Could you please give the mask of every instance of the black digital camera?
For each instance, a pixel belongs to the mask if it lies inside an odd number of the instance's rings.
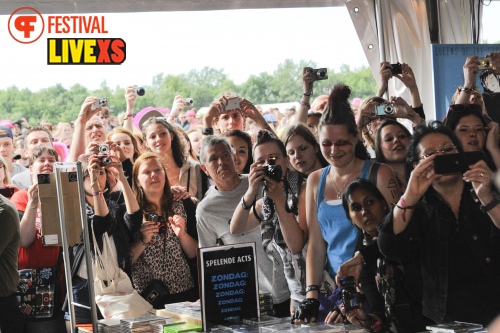
[[[354,309],[359,309],[360,307],[359,300],[359,296],[356,289],[355,281],[353,276],[348,276],[346,277],[341,277],[340,280],[341,295],[344,308],[346,312],[350,311]]]
[[[388,66],[384,68],[386,69],[390,68],[393,75],[402,74],[402,64],[398,62],[399,63],[394,64],[390,64],[390,67]]]
[[[155,213],[147,213],[146,216],[146,220],[149,221],[157,223],[160,223],[159,230],[159,234],[161,235],[165,235],[167,232],[167,226],[166,221],[164,217],[159,215]]]
[[[309,69],[306,71],[311,72],[315,75],[315,79],[318,80],[323,80],[328,79],[327,70],[327,68],[320,68],[316,69]]]
[[[282,173],[282,169],[280,165],[276,165],[276,157],[269,157],[267,166],[264,170],[266,176],[277,182],[281,181],[283,172]]]
[[[141,87],[134,87],[135,93],[136,95],[140,96],[144,96],[145,94],[145,88]]]
[[[100,160],[100,165],[102,166],[106,166],[112,163],[112,159],[109,156],[110,149],[108,144],[99,144],[98,148],[98,152],[97,156]]]

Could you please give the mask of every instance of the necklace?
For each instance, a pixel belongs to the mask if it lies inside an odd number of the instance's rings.
[[[356,172],[356,167],[354,167],[352,172],[351,172],[346,180],[346,181],[342,187],[340,191],[339,190],[332,176],[332,182],[337,193],[337,200],[341,199],[341,196],[345,188],[352,176],[354,172],[355,170]]]

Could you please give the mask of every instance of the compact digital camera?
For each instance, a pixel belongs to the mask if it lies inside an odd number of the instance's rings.
[[[389,64],[391,65],[385,68],[386,70],[387,68],[391,69],[392,74],[394,75],[398,74],[402,74],[402,64],[398,62],[399,63],[393,64]]]
[[[187,106],[191,106],[193,103],[194,102],[192,98],[183,98],[183,100]]]
[[[355,281],[353,276],[348,276],[340,278],[340,284],[342,301],[346,312],[350,311],[354,309],[359,309],[360,307],[359,300],[359,296],[356,289]]]
[[[480,62],[479,69],[482,70],[491,69],[493,66],[492,61],[490,57],[487,57],[483,58],[478,58],[479,62]]]
[[[167,226],[166,221],[164,217],[159,215],[155,213],[147,213],[146,216],[146,220],[151,222],[160,223],[159,232],[159,234],[164,235],[167,233]]]
[[[267,166],[264,170],[266,176],[277,182],[281,181],[282,177],[282,169],[280,165],[276,165],[276,157],[269,157]]]
[[[323,80],[328,79],[327,70],[327,68],[319,68],[317,69],[307,69],[307,71],[312,73],[315,75],[315,79],[318,80]]]
[[[134,87],[135,93],[138,96],[144,96],[145,94],[145,88],[141,87]]]
[[[391,115],[395,114],[395,107],[393,103],[390,103],[386,104],[381,104],[377,106],[375,106],[375,116],[384,116]]]
[[[93,105],[93,109],[101,108],[109,106],[108,105],[108,100],[105,96],[104,98],[98,98]]]
[[[110,149],[108,144],[99,144],[98,149],[98,156],[100,160],[100,162],[102,166],[106,166],[112,163],[112,159],[109,156]]]

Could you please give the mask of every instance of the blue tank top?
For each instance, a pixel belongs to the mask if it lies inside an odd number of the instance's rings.
[[[342,204],[342,200],[331,200],[327,202],[324,197],[324,192],[326,179],[331,167],[330,165],[323,169],[318,187],[317,208],[317,215],[323,238],[327,244],[327,270],[334,280],[339,266],[346,261],[352,258],[360,232],[357,228],[347,217]],[[367,159],[364,164],[359,178],[368,179],[368,174],[373,161]]]

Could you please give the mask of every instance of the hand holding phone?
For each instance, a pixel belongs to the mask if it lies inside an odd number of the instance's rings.
[[[485,155],[483,151],[478,151],[474,152],[468,152],[452,154],[440,155],[436,156],[434,160],[434,170],[436,174],[464,173],[469,170],[469,166],[476,163],[481,160],[485,160]]]

